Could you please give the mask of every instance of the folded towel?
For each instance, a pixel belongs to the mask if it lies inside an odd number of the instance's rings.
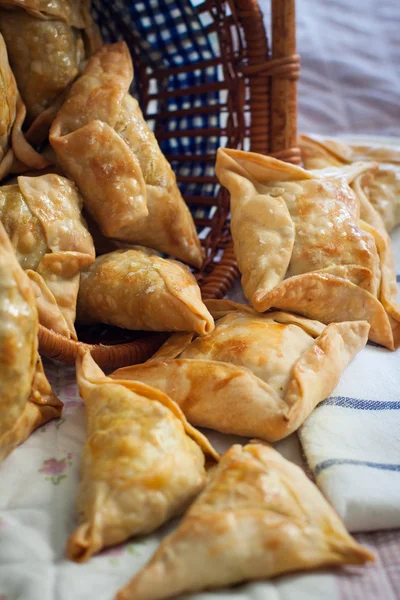
[[[300,430],[299,435],[305,457],[318,485],[342,518],[350,531],[369,531],[400,527],[400,350],[393,352],[369,344],[355,359],[346,370],[332,396],[317,407]],[[397,280],[400,291],[400,226],[391,235],[397,270]]]

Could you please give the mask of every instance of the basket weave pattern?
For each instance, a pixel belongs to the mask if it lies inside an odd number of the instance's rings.
[[[192,212],[206,256],[202,269],[195,273],[204,298],[223,298],[239,275],[229,232],[229,194],[219,186],[214,170],[216,152],[219,146],[246,149],[298,163],[300,156],[296,143],[296,81],[299,71],[299,58],[295,53],[294,0],[271,0],[272,50],[269,46],[261,12],[256,0],[206,0],[200,4],[186,0],[111,0],[93,0],[93,11],[105,43],[124,39],[129,46],[135,69],[134,93],[139,99],[141,107],[177,177],[177,181],[183,196]],[[156,334],[143,337],[142,333],[129,332],[130,342],[110,344],[106,336],[99,338],[91,348],[94,359],[102,366],[113,368],[146,360],[165,339],[165,335]],[[70,363],[74,362],[79,344],[40,327],[40,350],[44,355]]]

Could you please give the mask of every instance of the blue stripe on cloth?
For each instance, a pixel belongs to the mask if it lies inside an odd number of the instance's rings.
[[[400,274],[399,274],[397,275],[396,276],[396,282],[400,283]]]
[[[354,409],[361,410],[400,410],[400,401],[376,401],[372,400],[358,399],[350,397],[345,397],[339,396],[329,398],[321,403],[320,406],[328,405],[329,406],[337,406]]]
[[[383,349],[382,345],[371,341],[372,340],[368,340],[368,346],[372,346],[378,348]]]
[[[332,466],[343,465],[366,466],[372,468],[383,470],[396,471],[400,471],[400,464],[392,464],[378,463],[367,461],[358,460],[350,459],[328,459],[316,465],[314,472],[316,477],[323,471]]]

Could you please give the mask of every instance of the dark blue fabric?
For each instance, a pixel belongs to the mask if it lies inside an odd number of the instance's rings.
[[[359,410],[400,410],[400,402],[396,401],[379,401],[359,399],[355,398],[347,397],[331,397],[321,403],[320,406],[336,406]]]

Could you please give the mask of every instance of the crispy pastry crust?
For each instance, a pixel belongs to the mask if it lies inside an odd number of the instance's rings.
[[[389,238],[377,214],[364,194],[357,194],[350,188],[351,184],[375,173],[378,165],[371,163],[356,163],[338,168],[333,167],[311,172],[266,156],[234,150],[220,149],[217,156],[216,172],[221,182],[231,193],[232,222],[231,228],[235,252],[242,275],[242,282],[245,294],[257,311],[262,312],[272,307],[296,312],[325,323],[346,320],[368,320],[371,326],[369,339],[394,350],[400,343],[399,329],[400,311],[396,304],[394,267]],[[363,206],[368,208],[363,212],[370,215],[370,223],[359,218]]]
[[[111,377],[141,381],[163,391],[179,405],[191,423],[223,432],[274,441],[284,438],[299,427],[319,402],[326,398],[336,386],[343,371],[356,354],[363,348],[367,340],[369,326],[366,321],[334,323],[326,327],[321,323],[282,312],[273,312],[262,315],[250,308],[224,300],[206,302],[212,314],[220,317],[213,332],[206,336],[192,341],[188,334],[174,334],[148,363],[118,369]]]
[[[72,560],[83,562],[104,547],[119,543],[134,535],[150,533],[172,517],[182,512],[198,494],[206,483],[205,459],[203,451],[218,461],[218,456],[205,437],[188,424],[179,407],[163,393],[142,383],[120,380],[116,381],[106,377],[94,362],[89,353],[82,353],[77,360],[77,378],[80,391],[86,406],[88,418],[88,436],[82,454],[81,479],[78,495],[78,510],[80,514],[80,523],[67,543],[67,554]]]
[[[64,170],[77,184],[84,198],[85,206],[105,236],[154,248],[199,267],[204,259],[191,214],[179,192],[174,173],[162,153],[153,134],[149,129],[136,100],[129,95],[128,90],[133,76],[132,63],[127,46],[122,42],[104,47],[90,59],[83,74],[73,85],[51,128],[50,141]]]
[[[66,178],[53,174],[34,177],[19,176],[15,185],[0,187],[0,218],[9,234],[21,264],[25,268],[32,282],[41,324],[67,337],[76,338],[75,327],[76,304],[79,284],[79,274],[81,270],[91,264],[95,258],[94,245],[81,214],[82,201],[73,183]]]
[[[34,296],[28,278],[17,262],[11,244],[3,227],[0,222],[0,411],[2,415],[0,425],[0,461],[4,459],[14,448],[25,440],[33,430],[54,417],[60,417],[63,405],[55,396],[45,376],[37,348],[38,320]]]
[[[183,593],[230,586],[239,582],[270,578],[284,573],[345,564],[359,565],[374,560],[374,556],[354,540],[347,532],[340,520],[315,486],[300,468],[286,460],[269,446],[254,441],[244,447],[235,445],[223,456],[208,485],[186,514],[176,530],[164,539],[151,559],[144,567],[117,595],[117,600],[159,600],[175,597]]]
[[[324,140],[302,135],[299,140],[304,165],[308,169],[318,169],[333,165],[340,166],[351,164],[356,161],[375,161],[378,165],[377,172],[373,178],[355,182],[352,187],[357,191],[361,190],[366,196],[371,206],[378,214],[381,221],[389,232],[400,223],[400,151],[394,148],[370,145],[350,145],[334,140]],[[376,216],[367,214],[372,212],[367,208],[361,217],[368,222],[376,228]]]
[[[162,258],[155,253],[151,254],[148,250],[130,249],[116,251],[100,256],[87,270],[82,272],[78,300],[78,320],[85,323],[102,322],[133,330],[170,331],[194,331],[202,335],[209,333],[214,328],[214,322],[202,300],[200,290],[194,277],[186,266],[176,261]]]

